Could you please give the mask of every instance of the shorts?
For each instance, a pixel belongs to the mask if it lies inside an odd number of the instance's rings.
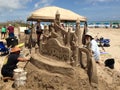
[[[42,34],[42,31],[36,31],[36,34]]]
[[[3,76],[4,77],[13,77],[13,70],[9,69],[7,69],[3,67],[1,71],[1,73]]]
[[[14,33],[9,33],[9,37],[14,37]]]
[[[6,32],[1,32],[1,34],[6,34]]]

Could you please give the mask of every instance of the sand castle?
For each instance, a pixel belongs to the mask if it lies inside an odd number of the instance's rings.
[[[31,62],[40,68],[45,68],[46,65],[45,64],[42,66],[35,62],[36,59],[37,63],[39,61],[39,57],[46,56],[46,55],[53,60],[56,60],[61,63],[61,62],[66,63],[71,67],[69,68],[67,68],[66,71],[62,69],[66,68],[63,66],[61,70],[61,68],[57,69],[53,69],[52,67],[52,70],[50,69],[52,72],[58,72],[66,74],[64,73],[68,72],[70,74],[72,74],[72,70],[71,66],[73,67],[77,67],[79,66],[85,70],[88,75],[90,83],[96,85],[97,85],[98,81],[97,77],[97,73],[96,68],[95,61],[93,60],[91,55],[89,46],[86,47],[88,48],[83,47],[84,43],[85,45],[84,36],[87,30],[87,23],[85,20],[84,30],[83,34],[82,31],[80,29],[80,19],[76,20],[76,28],[75,32],[71,32],[70,29],[66,30],[66,29],[61,27],[61,23],[59,10],[58,12],[57,10],[54,21],[51,24],[48,29],[44,28],[43,37],[41,39],[38,50],[36,55],[32,57],[32,61]],[[32,32],[30,37],[31,38],[32,36]],[[48,68],[50,65],[49,63]],[[58,67],[53,67],[56,68]]]

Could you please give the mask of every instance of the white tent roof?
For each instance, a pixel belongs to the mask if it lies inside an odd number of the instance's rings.
[[[76,21],[78,19],[81,21],[86,21],[86,17],[82,16],[80,16],[80,15],[73,12],[69,10],[54,6],[50,6],[42,8],[41,8],[32,12],[33,13],[29,16],[31,17],[28,17],[28,21],[34,20],[32,21],[36,20],[49,21],[51,21],[55,19],[56,12],[58,11],[59,12],[61,21]]]

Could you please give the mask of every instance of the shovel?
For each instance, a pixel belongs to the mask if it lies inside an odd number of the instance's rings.
[[[26,67],[27,66],[29,62],[28,60],[23,68],[24,71]]]
[[[30,60],[28,60],[23,68],[24,71],[26,67],[27,66],[31,59],[31,58],[30,56]],[[25,55],[28,56],[30,54]]]

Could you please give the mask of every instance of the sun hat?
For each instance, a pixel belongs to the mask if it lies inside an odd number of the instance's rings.
[[[18,47],[15,47],[11,48],[10,52],[12,53],[15,52],[22,50]]]
[[[94,38],[94,34],[92,32],[88,32],[84,35],[92,37],[93,38]]]

